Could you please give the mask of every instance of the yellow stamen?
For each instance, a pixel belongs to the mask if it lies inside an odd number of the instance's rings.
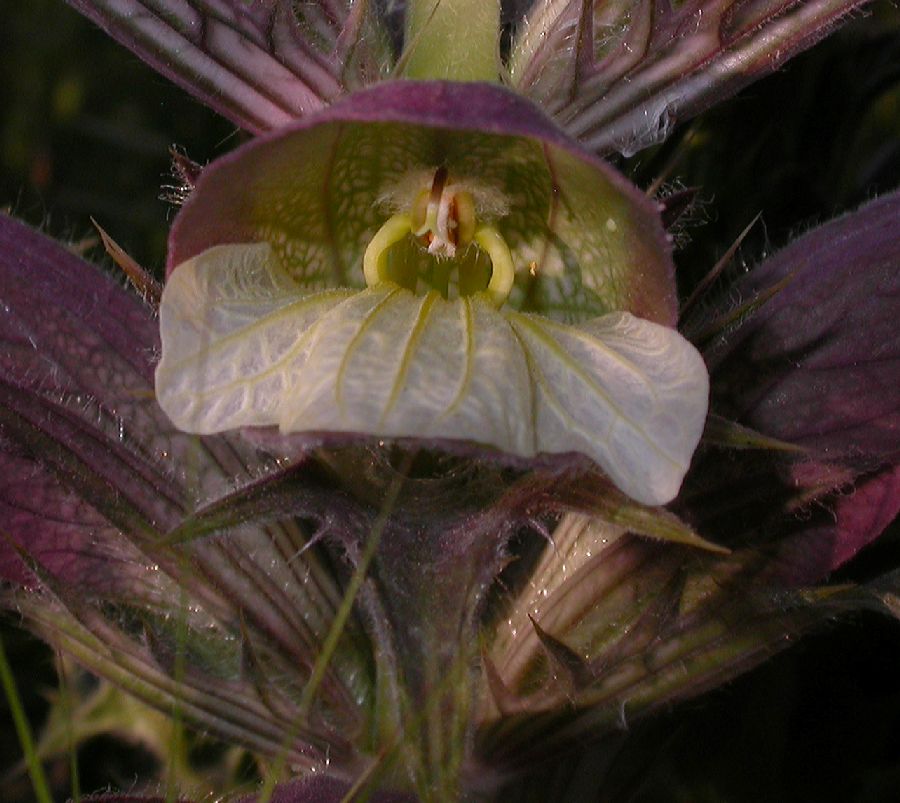
[[[393,246],[410,234],[439,261],[449,259],[458,260],[462,251],[473,243],[486,254],[491,263],[491,274],[485,290],[493,304],[499,307],[507,300],[514,282],[515,271],[510,250],[503,237],[494,226],[478,222],[475,202],[471,193],[465,190],[456,191],[453,184],[448,184],[446,168],[438,168],[430,187],[417,194],[408,213],[392,215],[378,230],[366,248],[363,263],[366,284],[371,287],[388,278],[387,252]],[[458,288],[471,287],[470,292],[477,292],[478,277],[470,274],[476,263],[464,258],[454,264],[461,272]],[[447,296],[447,276],[452,268],[449,264],[436,267],[428,282],[443,295]],[[410,289],[416,286],[414,277]]]
[[[461,191],[455,194],[455,206],[457,225],[457,248],[464,248],[470,244],[474,238],[476,227],[476,212],[473,198],[469,192]]]
[[[499,308],[506,301],[513,285],[515,272],[511,254],[505,240],[495,227],[483,224],[476,229],[474,236],[474,242],[487,253],[492,263],[492,274],[486,290],[493,304]]]
[[[412,231],[412,220],[409,214],[396,214],[389,218],[377,232],[367,246],[363,259],[364,275],[367,286],[371,287],[376,285],[386,277],[386,257],[388,249]]]

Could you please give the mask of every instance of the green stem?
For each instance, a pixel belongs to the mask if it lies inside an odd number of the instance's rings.
[[[376,554],[380,540],[388,520],[394,508],[411,464],[409,457],[388,488],[382,508],[368,536],[363,552],[351,577],[343,598],[324,642],[310,678],[304,689],[299,702],[300,714],[297,718],[297,727],[289,733],[282,752],[273,763],[257,798],[257,803],[268,803],[274,793],[276,784],[281,778],[288,763],[288,749],[300,733],[299,725],[305,722],[313,705],[316,695],[352,613],[354,604],[368,573],[369,567]]]
[[[499,77],[500,0],[407,0],[405,49],[401,59],[403,77],[423,80],[440,79],[462,81],[497,81]]]
[[[15,679],[4,650],[2,640],[0,640],[0,683],[3,687],[32,782],[35,799],[41,803],[52,803],[52,799],[38,754],[35,748],[29,724],[17,690]]]

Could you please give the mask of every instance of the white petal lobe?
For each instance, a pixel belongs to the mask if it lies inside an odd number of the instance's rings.
[[[364,291],[339,290],[308,296],[281,267],[268,245],[218,246],[176,268],[165,287],[160,312],[163,355],[156,376],[158,402],[179,429],[204,434],[245,426],[278,425],[283,432],[353,432],[392,437],[464,440],[489,445],[526,458],[542,453],[581,452],[595,461],[624,493],[645,504],[664,504],[676,496],[704,426],[709,382],[702,358],[676,331],[621,312],[605,315],[574,328],[537,316],[495,309],[483,294],[447,301],[435,292],[418,296],[387,281]]]
[[[249,425],[277,424],[285,394],[290,392],[290,379],[297,362],[302,363],[310,336],[324,312],[344,300],[352,291],[333,291],[303,298],[293,280],[281,269],[267,244],[217,246],[177,267],[165,285],[160,310],[162,357],[156,372],[156,390],[159,403],[176,426],[185,431],[208,434]]]
[[[285,402],[280,423],[283,431],[324,430],[367,432],[386,436],[444,438],[474,441],[497,446],[518,454],[532,454],[529,380],[525,360],[503,318],[481,297],[448,301],[433,293],[420,297],[393,285],[382,285],[360,293],[329,312],[322,320],[297,383],[298,393]]]
[[[581,452],[594,459],[622,491],[642,503],[654,505],[668,503],[677,493],[703,430],[708,404],[708,375],[700,354],[675,330],[620,312],[603,316],[576,327],[568,327],[534,316],[510,312],[509,319],[525,351],[534,385],[534,414],[537,452]]]

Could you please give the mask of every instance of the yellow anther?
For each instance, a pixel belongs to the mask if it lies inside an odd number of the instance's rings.
[[[497,229],[492,226],[482,224],[477,227],[474,236],[474,242],[489,255],[492,263],[492,274],[486,290],[494,306],[500,307],[507,299],[513,285],[515,273],[511,254],[506,242]]]
[[[364,275],[367,286],[375,286],[385,278],[387,252],[390,247],[401,240],[412,231],[412,220],[409,214],[396,214],[389,218],[377,232],[367,246],[363,259]]]

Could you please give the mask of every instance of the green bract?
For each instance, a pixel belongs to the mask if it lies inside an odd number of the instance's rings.
[[[244,426],[278,425],[282,432],[349,432],[391,437],[459,440],[488,445],[518,456],[578,452],[593,459],[625,493],[646,504],[664,503],[676,495],[705,421],[708,385],[705,367],[697,352],[671,327],[674,293],[665,237],[651,204],[610,169],[578,150],[525,102],[488,85],[402,82],[364,92],[292,128],[246,146],[206,171],[173,229],[170,276],[160,306],[163,355],[156,374],[159,402],[180,429],[206,434]]]

